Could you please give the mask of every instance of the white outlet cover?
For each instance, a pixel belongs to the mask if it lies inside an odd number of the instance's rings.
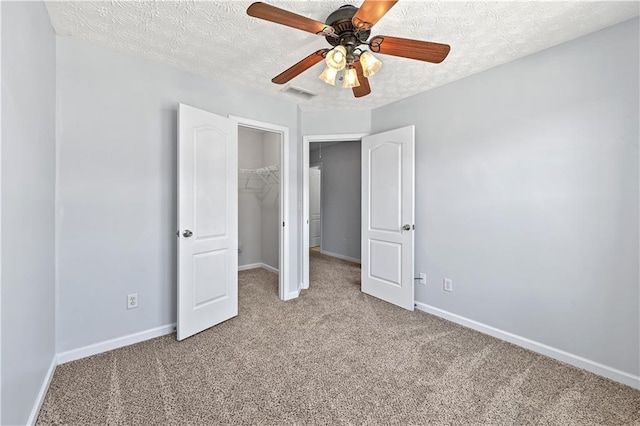
[[[427,284],[427,278],[425,273],[420,273],[419,275],[420,281],[419,279],[420,284],[425,285]]]
[[[129,294],[127,297],[127,309],[131,309],[139,307],[138,306],[138,294],[136,293],[132,294]]]
[[[453,290],[452,280],[447,278],[444,278],[443,283],[443,287],[445,291],[447,291],[452,292]]]

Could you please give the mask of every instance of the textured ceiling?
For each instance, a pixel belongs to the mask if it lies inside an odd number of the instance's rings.
[[[234,83],[299,103],[301,110],[345,109],[369,109],[404,98],[638,16],[639,2],[462,2],[458,1],[444,2],[400,0],[372,30],[372,35],[390,35],[451,44],[451,53],[442,64],[433,64],[385,55],[377,55],[383,62],[382,70],[370,78],[372,94],[356,100],[350,90],[327,85],[317,78],[324,66],[321,62],[292,80],[290,84],[319,94],[308,101],[279,91],[283,86],[272,84],[270,79],[315,50],[329,46],[324,38],[291,28],[249,17],[245,11],[252,1],[229,0],[225,1],[160,1],[48,2],[47,6],[57,34],[74,38],[216,79]],[[268,3],[323,22],[330,12],[347,3],[359,5],[360,1],[327,0],[317,1],[268,1]]]

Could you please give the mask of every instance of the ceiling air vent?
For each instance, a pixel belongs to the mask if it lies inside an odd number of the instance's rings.
[[[317,94],[305,89],[300,88],[295,86],[288,85],[282,89],[281,88],[281,92],[285,93],[290,94],[303,99],[306,100],[312,99],[313,97],[317,96]]]

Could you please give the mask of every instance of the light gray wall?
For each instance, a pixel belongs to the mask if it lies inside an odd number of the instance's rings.
[[[279,188],[275,185],[262,201],[262,237],[261,241],[262,249],[262,262],[274,268],[279,269],[279,237],[281,228],[279,215],[280,209],[280,199]],[[263,166],[280,165],[280,146],[281,138],[280,134],[269,132],[265,132],[262,139],[264,147],[263,152]]]
[[[354,110],[352,111],[302,111],[301,116],[302,136],[317,135],[369,133],[371,129],[371,110]]]
[[[1,368],[2,424],[26,424],[55,355],[55,233],[54,210],[55,178],[55,37],[44,2],[2,2],[2,97],[1,226],[2,230],[1,247],[2,315]]]
[[[601,31],[373,111],[372,118],[373,133],[412,124],[416,127],[416,272],[427,272],[428,286],[416,286],[416,300],[636,375],[639,371],[639,172],[639,47],[638,18]],[[454,293],[442,292],[442,278],[453,279]]]
[[[238,262],[240,266],[254,264],[262,262],[262,206],[260,200],[253,191],[239,188],[238,211],[239,215],[238,226],[238,233],[240,253]],[[240,168],[252,169],[262,167],[264,147],[262,140],[262,132],[244,127],[239,127],[238,162]],[[256,187],[255,181],[250,181],[250,188]],[[240,187],[244,181],[240,178]]]
[[[353,142],[343,142],[322,148],[322,158],[319,157],[319,150],[315,149],[310,151],[310,164],[322,163],[321,186],[321,200],[322,240],[321,247],[324,251],[360,260],[361,254],[361,144],[358,140]]]
[[[298,110],[296,105],[234,86],[214,81],[74,40],[57,37],[58,119],[58,197],[57,206],[59,299],[57,329],[57,349],[63,351],[173,323],[176,315],[176,112],[179,101],[221,115],[231,114],[289,127],[291,135],[297,135]],[[298,156],[295,148],[289,160],[292,200],[289,214],[292,229],[297,229],[297,195]],[[126,295],[133,292],[139,293],[139,308],[131,310],[125,308]],[[297,289],[297,262],[290,262],[290,292]],[[295,232],[291,232],[291,253],[297,253],[299,243]]]

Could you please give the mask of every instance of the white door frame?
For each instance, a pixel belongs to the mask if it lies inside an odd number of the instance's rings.
[[[322,192],[323,186],[321,181],[320,186],[321,186],[320,191],[320,217],[321,215],[320,222],[320,250],[322,253],[322,203]],[[320,162],[312,164],[309,165],[309,168],[318,167],[320,171],[322,177],[322,161],[320,161]],[[307,203],[307,206],[309,206],[309,203]]]
[[[274,133],[278,133],[281,135],[280,148],[280,222],[285,224],[279,234],[279,244],[280,248],[279,261],[279,280],[278,293],[280,300],[289,300],[295,297],[295,295],[286,293],[289,286],[289,267],[290,263],[289,230],[290,226],[289,215],[289,203],[290,185],[288,179],[288,164],[290,156],[290,151],[289,128],[282,126],[238,116],[230,115],[228,116],[237,122],[239,127],[249,128]]]
[[[341,134],[311,135],[303,136],[302,159],[302,188],[303,192],[302,203],[303,208],[301,221],[303,230],[302,235],[302,255],[301,280],[300,289],[309,289],[309,193],[309,159],[310,161],[309,148],[311,142],[347,142],[360,141],[363,137],[368,135],[368,133],[353,133],[351,134]]]

